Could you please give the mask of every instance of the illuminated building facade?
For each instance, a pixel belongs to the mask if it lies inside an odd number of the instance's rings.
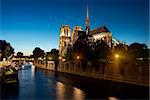
[[[71,40],[73,46],[75,42],[78,38],[79,32],[80,31],[82,31],[82,27],[80,26],[75,26],[72,31],[72,35]]]
[[[117,44],[122,43],[118,41],[113,38],[112,39],[112,34],[108,29],[106,26],[101,26],[103,27],[96,28],[92,30],[90,30],[90,26],[89,11],[88,6],[87,4],[86,18],[86,22],[85,20],[86,27],[85,31],[83,31],[81,26],[76,26],[72,29],[72,33],[71,34],[71,30],[69,26],[70,25],[62,25],[60,29],[60,39],[59,50],[59,54],[62,56],[64,56],[67,50],[67,47],[70,46],[68,45],[73,46],[77,39],[78,39],[79,35],[85,33],[88,37],[89,35],[90,40],[92,40],[92,42],[96,42],[98,40],[102,40],[106,43],[107,43],[108,46],[112,48],[112,41],[113,41]]]
[[[112,41],[112,34],[108,29],[106,26],[104,26],[91,30],[89,34],[93,36],[92,37],[95,43],[97,40],[102,40],[106,43],[108,43],[106,44],[110,46],[108,47],[111,47]]]
[[[62,25],[60,29],[60,36],[59,49],[59,55],[64,56],[67,50],[68,45],[71,44],[71,30],[69,25]]]

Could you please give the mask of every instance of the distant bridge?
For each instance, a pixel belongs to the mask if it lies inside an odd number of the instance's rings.
[[[22,56],[24,57],[14,57],[13,56],[12,61],[28,61],[33,62],[34,60],[35,59],[27,56]]]

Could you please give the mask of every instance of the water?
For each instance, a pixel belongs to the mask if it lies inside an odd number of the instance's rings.
[[[28,67],[24,66],[24,69],[19,71],[19,87],[17,88],[10,88],[5,90],[8,92],[4,93],[2,90],[2,99],[19,100],[68,100],[72,99],[75,100],[94,99],[104,99],[108,100],[129,99],[148,99],[149,93],[148,95],[149,89],[148,87],[147,87],[132,85],[125,84],[108,81],[100,80],[89,78],[60,73],[56,73],[54,72],[36,68],[34,66],[30,67]]]

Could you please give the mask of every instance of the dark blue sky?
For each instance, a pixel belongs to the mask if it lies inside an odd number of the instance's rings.
[[[76,25],[81,25],[85,29],[86,5],[86,0],[0,0],[0,29],[0,39],[6,40],[8,42],[14,47],[16,52],[21,51],[27,54],[31,54],[34,48],[38,46],[45,50],[45,51],[49,51],[53,48],[58,48],[59,44],[59,29],[62,24],[67,24],[71,26],[71,28]],[[134,42],[146,43],[148,46],[149,32],[149,0],[88,0],[90,15],[91,29],[102,26],[102,25],[106,25],[112,33],[114,37],[121,41],[126,41],[127,45]]]

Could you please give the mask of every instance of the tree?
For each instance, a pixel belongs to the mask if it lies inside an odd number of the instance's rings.
[[[108,43],[106,43],[102,40],[97,40],[97,41],[93,43],[93,48],[92,53],[93,51],[92,59],[91,60],[94,65],[93,67],[95,67],[97,69],[98,68],[100,63],[104,65],[103,66],[104,68],[106,64],[108,59],[109,59],[111,54],[111,50],[109,46],[106,44]]]
[[[17,55],[17,57],[21,57],[19,58],[23,57],[23,53],[22,52],[18,52]]]
[[[147,49],[147,48],[146,44],[141,44],[136,42],[131,44],[130,43],[129,49]]]
[[[59,54],[59,50],[55,49],[52,49],[51,52],[51,56],[55,63],[55,70],[57,71],[58,64],[59,60],[58,59],[59,57],[58,52]]]
[[[4,40],[0,40],[0,50],[2,54],[2,56],[0,60],[2,60],[2,58],[6,58],[6,59],[13,54],[14,54],[14,48],[9,44],[11,43],[8,43]]]
[[[65,55],[66,60],[69,61],[73,59],[73,49],[71,45],[69,44],[67,49],[67,53]]]
[[[44,58],[45,52],[44,54],[44,50],[40,49],[42,48],[36,47],[33,51],[33,56],[35,60],[36,60],[41,57],[42,58]]]
[[[58,56],[59,50],[55,49],[52,49],[51,52],[51,56],[54,61],[58,60]]]
[[[122,57],[122,61],[124,59],[125,61],[124,57],[127,57],[127,54],[126,45],[122,44],[117,44],[114,49],[113,51],[112,58],[113,56],[113,59],[116,54],[121,56],[120,60]]]
[[[141,44],[136,42],[129,45],[128,55],[131,57],[128,57],[132,59],[130,60],[136,60],[136,58],[143,58],[147,59],[149,56],[149,50],[146,45],[147,44]]]
[[[87,62],[91,60],[92,58],[93,53],[92,50],[93,50],[92,45],[92,41],[91,40],[92,36],[84,34],[86,33],[84,32],[82,32],[79,36],[79,38],[78,38],[73,46],[73,50],[72,59],[77,61],[81,62],[83,70],[85,70],[87,66]],[[77,59],[78,55],[80,59]]]
[[[52,60],[53,60],[52,57],[52,56],[51,52],[46,52],[46,59],[47,61]]]
[[[85,61],[89,60],[88,59],[87,57],[88,55],[88,51],[87,51],[89,48],[88,49],[89,45],[89,40],[87,35],[83,34],[82,35],[81,34],[75,43],[73,47],[73,59],[76,60],[76,57],[79,56],[80,56],[80,60]]]
[[[93,52],[94,50],[94,56],[93,54],[94,58],[93,57],[94,60],[99,59],[109,59],[107,58],[111,56],[110,55],[111,51],[109,46],[106,44],[108,43],[106,43],[102,40],[97,40],[94,44],[93,49],[94,47]]]

